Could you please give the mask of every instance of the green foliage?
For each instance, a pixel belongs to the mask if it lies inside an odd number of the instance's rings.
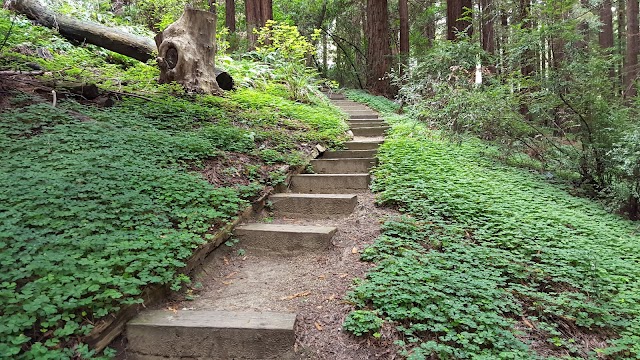
[[[22,358],[38,358],[45,353],[56,358],[70,357],[75,353],[72,348],[58,348],[57,344],[87,333],[92,327],[88,325],[127,304],[138,302],[143,286],[172,283],[175,275],[212,225],[231,219],[245,203],[234,189],[213,187],[197,175],[185,172],[181,165],[193,160],[214,155],[217,150],[197,133],[169,131],[170,125],[154,126],[151,114],[134,114],[125,106],[107,110],[90,110],[95,121],[85,122],[72,118],[61,109],[37,104],[1,114],[1,122],[3,135],[24,134],[24,124],[29,124],[29,136],[3,142],[4,154],[1,158],[0,184],[6,190],[1,195],[0,263],[2,267],[0,289],[3,312],[0,329],[0,337],[10,342],[0,344],[0,352]],[[40,119],[53,119],[44,126],[39,125]],[[34,133],[33,124],[38,124],[42,132]],[[24,353],[20,350],[25,343],[31,344]]]
[[[375,332],[379,331],[383,324],[383,320],[374,312],[366,310],[357,310],[350,313],[345,320],[343,324],[343,328],[357,336],[361,336],[366,334]]]
[[[385,114],[395,113],[400,109],[399,105],[384,98],[370,95],[364,91],[360,90],[346,90],[345,95],[350,99],[362,103],[381,113]]]
[[[315,54],[316,48],[306,37],[301,35],[296,26],[269,20],[265,26],[258,31],[258,45],[256,52],[264,61],[272,66],[274,80],[284,84],[288,92],[290,99],[309,102],[320,96],[318,90],[319,84],[317,71],[307,68],[305,63],[307,59]],[[315,31],[311,38],[316,40],[320,32]]]
[[[270,20],[258,32],[258,39],[259,47],[255,50],[264,57],[275,55],[288,62],[298,62],[305,61],[307,57],[315,54],[317,50],[313,44],[304,36],[300,34],[297,27],[292,25]],[[311,36],[311,40],[316,40],[319,35],[319,30],[315,30]]]
[[[476,140],[455,144],[417,123],[399,122],[380,149],[373,187],[382,203],[395,206],[407,216],[388,221],[374,245],[363,251],[362,260],[377,262],[376,266],[354,290],[349,298],[358,308],[376,311],[382,319],[397,323],[406,340],[401,343],[404,355],[412,359],[439,358],[497,358],[510,359],[537,358],[524,338],[547,341],[562,353],[586,359],[603,352],[615,358],[638,358],[637,340],[640,333],[640,272],[637,267],[640,252],[637,226],[608,213],[596,203],[572,196],[538,176],[503,165],[485,157],[486,145]],[[609,344],[602,349],[580,346],[581,334],[608,334]],[[536,330],[514,323],[523,319],[532,324]]]

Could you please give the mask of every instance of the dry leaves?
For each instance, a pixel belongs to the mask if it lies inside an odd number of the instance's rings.
[[[302,297],[304,297],[309,295],[312,293],[309,291],[306,291],[302,292],[287,296],[281,298],[281,300],[291,300],[295,298]]]

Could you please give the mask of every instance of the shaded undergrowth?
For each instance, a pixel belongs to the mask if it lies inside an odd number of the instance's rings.
[[[640,358],[640,238],[637,225],[610,214],[595,202],[569,195],[564,189],[547,183],[539,176],[498,163],[484,153],[495,151],[481,142],[472,140],[454,144],[418,123],[392,114],[393,130],[381,147],[373,187],[381,203],[397,207],[405,216],[386,222],[381,237],[361,255],[363,260],[376,262],[376,266],[355,288],[349,298],[357,308],[370,311],[386,321],[395,323],[403,337],[403,353],[410,358],[474,359],[587,358]]]

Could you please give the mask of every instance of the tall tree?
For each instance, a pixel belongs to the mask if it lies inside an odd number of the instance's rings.
[[[260,27],[265,26],[266,22],[273,19],[273,9],[272,0],[258,0],[260,4],[259,15],[259,23]]]
[[[612,48],[614,46],[613,25],[612,4],[612,0],[603,0],[599,12],[600,22],[603,24],[600,30],[599,35],[599,44],[601,48],[606,49]]]
[[[236,24],[235,11],[236,13],[235,4],[235,0],[225,0],[225,25],[229,30],[230,33],[235,33],[236,31]]]
[[[638,77],[640,73],[638,66],[638,56],[640,52],[640,32],[638,15],[639,16],[639,0],[627,0],[626,9],[627,27],[625,59],[623,73],[623,91],[624,97],[628,99],[637,95],[637,89],[636,89]]]
[[[462,35],[471,36],[473,31],[472,23],[469,17],[471,16],[470,10],[472,9],[472,0],[447,0],[447,40],[455,40]]]
[[[245,12],[248,44],[249,50],[254,50],[256,46],[257,40],[257,34],[253,31],[258,28],[259,20],[259,11],[260,7],[259,0],[245,0]]]
[[[531,18],[530,18],[531,0],[519,0],[518,16],[518,20],[520,23],[522,28],[530,31],[533,27],[533,22]],[[534,47],[532,43],[528,49],[524,52],[522,62],[521,73],[525,76],[529,76],[533,74],[536,68],[535,64],[535,51],[530,47]]]
[[[481,16],[481,40],[483,49],[492,55],[495,51],[495,45],[494,16],[493,7],[490,0],[480,0]]]
[[[399,10],[400,32],[400,57],[401,65],[400,69],[402,75],[408,63],[409,53],[410,49],[409,34],[409,19],[408,0],[399,0]]]
[[[388,9],[388,5],[387,0],[367,0],[366,14],[367,12],[366,30],[368,46],[367,51],[367,87],[372,93],[382,95],[388,96],[392,95],[389,79],[387,74],[390,69],[391,59],[391,51],[389,38]]]
[[[614,45],[613,23],[612,2],[611,0],[604,0],[599,10],[599,15],[602,26],[599,33],[599,45],[607,54],[611,54],[611,51]],[[615,77],[615,71],[613,67],[609,70],[610,78],[613,80]],[[614,87],[618,87],[615,84]],[[611,82],[614,84],[616,82]]]
[[[616,34],[617,40],[617,54],[623,57],[625,45],[626,23],[626,0],[617,0],[616,6],[617,26],[617,30]],[[617,69],[620,77],[619,82],[621,85],[623,82],[623,63],[622,61],[618,63]]]

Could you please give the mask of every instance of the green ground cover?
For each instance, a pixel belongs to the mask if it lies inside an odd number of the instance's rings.
[[[623,359],[640,358],[640,238],[637,225],[605,211],[598,203],[569,195],[564,189],[548,183],[538,175],[497,162],[492,155],[497,151],[489,145],[473,140],[453,143],[420,124],[398,115],[388,114],[394,128],[381,147],[373,186],[380,203],[397,207],[404,215],[385,224],[382,235],[362,255],[362,260],[375,262],[376,266],[354,289],[349,298],[358,310],[347,319],[345,327],[355,333],[369,332],[379,336],[374,316],[397,326],[403,336],[402,353],[412,359],[438,358],[457,359],[608,358]],[[351,93],[350,97],[366,102],[382,111],[394,111],[395,105],[358,93]]]
[[[221,97],[185,95],[176,86],[156,85],[156,67],[128,60],[91,46],[77,47],[19,18],[0,53],[0,70],[21,68],[27,62],[36,63],[50,74],[42,78],[31,78],[12,89],[1,88],[4,104],[0,117],[0,310],[0,358],[41,359],[87,358],[98,356],[81,341],[99,320],[128,304],[139,303],[144,287],[161,284],[178,291],[189,279],[179,273],[194,249],[247,206],[264,187],[276,185],[284,179],[283,166],[305,164],[304,152],[317,143],[338,147],[345,139],[345,116],[326,102],[302,103],[290,100],[282,84],[265,80],[261,89],[242,87]],[[101,108],[79,98],[60,96],[56,106],[33,90],[48,81],[90,80],[105,89],[143,93],[145,99],[124,96],[113,107]],[[243,181],[212,184],[203,175],[209,163],[223,162],[221,179],[226,176]],[[7,11],[0,10],[0,33],[6,34],[12,26]],[[37,48],[49,50],[54,59],[47,60],[37,56]],[[252,68],[243,62],[238,68]]]

